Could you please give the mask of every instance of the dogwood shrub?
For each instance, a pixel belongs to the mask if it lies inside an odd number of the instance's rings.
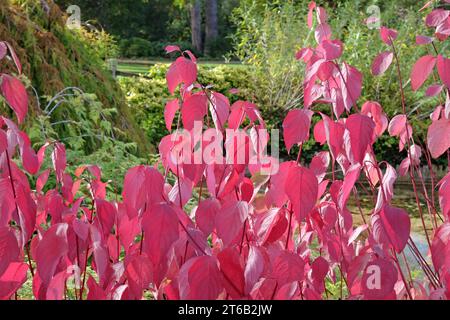
[[[437,52],[438,48],[450,35],[450,10],[434,9],[426,16],[426,25],[435,30],[433,37],[418,35],[416,44],[430,46],[430,53],[417,61],[410,74],[412,90],[419,90],[433,74],[435,82],[425,91],[428,96],[440,96],[442,102],[432,113],[425,146],[415,140],[409,118],[412,113],[403,97],[398,115],[389,120],[377,101],[359,101],[362,89],[362,73],[341,59],[345,44],[333,38],[326,11],[312,2],[309,7],[308,26],[313,29],[317,46],[300,49],[296,57],[307,65],[304,77],[304,106],[288,112],[282,126],[287,149],[299,146],[298,160],[285,162],[266,156],[265,161],[253,161],[252,154],[260,155],[268,144],[264,122],[256,105],[245,100],[230,104],[227,98],[208,85],[198,83],[196,57],[174,45],[166,48],[167,52],[178,56],[167,72],[167,86],[174,98],[166,104],[165,114],[167,129],[177,128],[160,141],[160,165],[133,167],[126,173],[122,193],[108,197],[100,168],[95,165],[80,166],[72,175],[66,169],[66,152],[64,144],[49,140],[36,152],[19,126],[26,117],[28,105],[27,90],[16,76],[1,73],[1,93],[16,115],[17,121],[0,117],[0,299],[21,299],[21,288],[29,282],[35,299],[141,299],[145,296],[156,299],[329,299],[328,283],[340,283],[340,299],[450,299],[450,173],[438,182],[431,173],[433,190],[428,192],[420,169],[422,162],[431,166],[432,159],[449,156],[450,138],[450,60]],[[411,224],[408,212],[391,204],[398,175],[409,175],[430,253],[424,257],[411,236]],[[381,54],[374,58],[372,73],[378,77],[399,62],[397,31],[382,26],[380,33]],[[408,154],[397,171],[386,161],[378,161],[371,146],[383,134],[399,137],[399,151],[406,150]],[[366,217],[358,205],[363,223],[357,226],[348,207],[350,198],[358,199],[358,188],[365,183],[372,198],[370,217]],[[325,148],[308,164],[302,163],[301,146],[311,137]],[[9,43],[0,42],[0,59],[11,58],[21,74],[20,62]],[[408,248],[424,275],[420,278],[413,276],[404,255]],[[194,159],[199,146],[210,151],[210,159]],[[406,90],[405,77],[398,68],[399,90]],[[235,150],[224,155],[221,146],[215,145],[214,138],[223,138],[226,151]],[[50,175],[55,175],[56,185],[52,190],[45,186]],[[42,168],[44,157],[51,155],[52,168]],[[426,228],[424,217],[429,214],[432,229]],[[312,127],[312,117],[319,117],[320,121]],[[329,112],[318,111],[324,105],[329,107]],[[426,199],[426,206],[421,205],[420,198]]]

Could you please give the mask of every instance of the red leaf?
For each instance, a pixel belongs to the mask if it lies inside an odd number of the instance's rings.
[[[166,104],[164,114],[165,121],[167,130],[171,131],[173,122],[173,120],[177,111],[179,110],[179,100],[177,99],[173,99],[175,100],[171,100]]]
[[[186,130],[193,130],[195,121],[199,121],[203,122],[203,118],[207,115],[207,107],[208,99],[204,94],[200,93],[199,94],[195,94],[186,99],[183,103],[181,111],[182,117],[183,125]]]
[[[56,143],[52,155],[52,160],[54,169],[56,173],[56,177],[61,184],[63,180],[63,176],[67,165],[66,154],[65,146],[64,145],[60,143]]]
[[[297,109],[289,112],[284,120],[283,125],[283,130],[284,138],[288,152],[289,152],[293,145],[302,143],[307,141],[309,138],[311,122],[312,115],[314,114],[311,110],[305,109]]]
[[[61,260],[68,252],[68,245],[67,234],[68,226],[65,222],[60,224],[55,224],[46,231],[36,249],[36,254],[35,258],[37,267],[36,269],[39,276],[44,284],[48,285],[55,274],[57,266]]]
[[[305,263],[301,257],[297,254],[293,253],[289,251],[281,251],[274,257],[272,257],[273,260],[272,265],[273,271],[271,277],[277,281],[279,287],[291,282],[298,281],[302,281],[304,278],[304,271]]]
[[[362,166],[358,163],[356,163],[348,169],[345,175],[343,183],[340,189],[339,190],[338,199],[338,203],[341,210],[344,210],[347,204],[350,195],[354,186],[360,175],[361,170]]]
[[[0,277],[0,300],[7,300],[26,282],[27,278],[28,265],[25,263],[19,262],[15,262],[10,264],[5,272]]]
[[[380,258],[368,263],[364,271],[363,276],[361,281],[362,293],[364,294],[364,298],[368,300],[378,300],[385,299],[390,296],[393,290],[394,290],[394,286],[397,281],[397,276],[398,272],[394,265],[389,261],[385,259]]]
[[[143,217],[142,226],[144,233],[144,237],[143,252],[147,253],[147,254],[154,265],[156,274],[155,276],[157,281],[162,279],[161,273],[168,267],[164,263],[166,260],[166,255],[173,243],[178,239],[179,235],[178,225],[179,223],[177,215],[175,211],[169,205],[161,203],[162,204],[156,204],[148,208]]]
[[[427,144],[431,154],[433,158],[437,159],[447,151],[450,147],[450,120],[443,118],[433,122],[428,129],[427,140]]]
[[[443,273],[448,272],[448,267],[450,264],[450,223],[446,222],[438,228],[433,239],[431,249],[432,260],[434,267],[438,272]]]
[[[391,51],[387,51],[378,55],[375,59],[372,65],[372,74],[377,76],[381,75],[385,73],[392,63],[394,55]]]
[[[11,263],[18,260],[20,252],[18,243],[16,237],[13,232],[9,228],[5,227],[1,227],[0,230],[0,277],[5,271]]]
[[[437,60],[435,56],[427,55],[422,57],[417,61],[413,67],[411,74],[411,82],[413,91],[417,91],[423,84],[428,78],[432,72]]]
[[[450,90],[450,59],[444,58],[443,56],[439,55],[437,61],[437,67],[440,78],[444,85]]]
[[[2,74],[0,78],[1,84],[1,90],[2,94],[5,98],[9,105],[14,111],[18,119],[19,123],[22,123],[24,120],[28,111],[28,95],[24,85],[23,86],[22,82],[15,78],[6,74]]]
[[[411,224],[409,216],[407,212],[402,209],[388,206],[390,205],[385,205],[380,212],[381,222],[385,232],[391,244],[398,253],[402,252],[405,247],[410,235]]]
[[[448,18],[450,14],[450,10],[440,9],[436,9],[431,12],[431,13],[427,15],[426,20],[426,25],[429,27],[436,27],[438,26]]]
[[[342,42],[338,40],[325,40],[319,45],[320,46],[316,49],[323,54],[324,59],[331,61],[340,58],[342,54],[343,50],[343,46],[344,46]]]
[[[389,124],[388,131],[391,137],[392,136],[399,136],[402,132],[406,130],[407,119],[406,115],[400,114],[402,115],[397,115],[393,118]]]
[[[210,256],[202,256],[200,257],[196,257],[191,259],[182,266],[179,273],[179,279],[178,279],[180,295],[180,299],[185,300],[214,300],[218,298],[219,294],[224,290],[221,281],[221,275],[215,258]]]
[[[427,45],[432,43],[434,39],[432,38],[431,37],[418,35],[417,37],[416,35],[416,44],[419,45]]]
[[[426,96],[430,97],[434,97],[439,95],[442,91],[444,87],[443,85],[435,84],[436,85],[431,85],[426,91]]]
[[[347,120],[345,124],[350,133],[351,150],[355,161],[362,164],[366,153],[368,149],[371,145],[373,141],[373,137],[375,128],[374,122],[367,116],[356,114],[352,114]]]
[[[188,59],[183,57],[179,57],[170,67],[166,75],[166,77],[168,88],[171,94],[173,94],[176,88],[182,83],[186,86],[190,86],[196,81],[197,77],[197,65],[192,61]]]
[[[124,203],[131,207],[139,211],[144,210],[152,205],[152,204],[160,202],[164,200],[163,196],[162,196],[164,188],[164,178],[156,169],[145,166],[140,166],[129,169],[125,177],[123,190],[123,194]]]
[[[388,45],[392,45],[392,41],[396,39],[398,35],[398,33],[396,30],[387,28],[383,26],[380,30],[380,36],[383,42]]]
[[[225,246],[229,246],[233,244],[237,244],[241,240],[244,229],[244,223],[248,216],[249,212],[248,203],[243,201],[235,201],[231,200],[223,204],[222,209],[217,213],[215,222],[218,237],[221,238]]]
[[[198,207],[195,212],[196,222],[199,229],[206,235],[211,234],[214,228],[214,224],[216,216],[220,209],[220,202],[216,199],[211,198],[201,201]]]
[[[331,38],[332,31],[331,30],[330,26],[326,23],[322,23],[316,28],[315,33],[315,38],[318,44],[321,44],[323,41],[328,40]]]
[[[316,205],[318,194],[318,182],[314,173],[309,169],[295,165],[291,167],[285,185],[285,191],[289,198],[293,206],[293,208],[299,222],[303,220]]]
[[[149,288],[153,278],[153,271],[150,259],[145,255],[140,255],[138,256],[132,257],[132,259],[126,263],[125,271],[127,276],[128,284],[130,290],[133,294],[134,298],[138,300],[142,298],[143,290]]]
[[[181,52],[181,49],[176,45],[169,45],[165,47],[165,50],[167,54],[169,54],[173,52],[177,51]]]
[[[221,131],[224,129],[225,124],[228,119],[230,112],[230,103],[227,97],[221,94],[216,92],[212,92],[210,96],[210,101],[209,105],[212,118],[216,128]]]
[[[244,296],[245,286],[244,271],[243,267],[240,262],[241,259],[239,251],[234,247],[229,247],[220,252],[217,256],[220,266],[220,270],[223,275],[223,283],[222,281],[224,287],[233,299],[239,299]]]
[[[449,173],[441,180],[440,184],[439,193],[439,201],[440,205],[443,215],[447,217],[448,218],[450,218],[450,173]]]

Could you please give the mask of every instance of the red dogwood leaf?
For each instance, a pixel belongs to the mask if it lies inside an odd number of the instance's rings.
[[[244,223],[248,216],[249,212],[248,203],[243,201],[235,201],[231,200],[223,204],[221,211],[217,213],[215,223],[218,237],[222,239],[225,246],[229,246],[233,244],[237,244],[240,240],[244,231]]]
[[[398,33],[396,30],[387,28],[383,26],[382,26],[380,30],[380,36],[383,42],[388,45],[392,45],[392,41],[393,41],[397,38],[398,34]]]
[[[286,147],[289,152],[293,145],[302,143],[307,141],[309,138],[311,122],[312,115],[314,114],[311,110],[305,109],[297,109],[289,112],[284,120],[283,125],[283,131]]]
[[[408,214],[405,210],[385,205],[380,212],[381,222],[388,238],[390,242],[394,248],[398,253],[402,252],[405,247],[410,235],[411,225],[410,219]]]
[[[22,262],[12,262],[8,267],[4,273],[0,277],[0,300],[7,300],[25,283],[27,279],[28,265]]]
[[[1,84],[0,86],[2,95],[4,96],[7,102],[16,114],[18,120],[21,124],[24,120],[28,111],[28,95],[25,87],[20,80],[6,74],[2,74],[0,78]]]
[[[1,227],[0,230],[0,276],[2,275],[11,263],[17,261],[19,257],[20,252],[18,243],[16,237],[13,232],[7,227]]]
[[[385,73],[392,63],[394,55],[391,51],[387,51],[378,55],[375,59],[372,65],[372,74],[377,76],[381,75]]]
[[[177,99],[172,100],[168,101],[165,107],[164,116],[167,130],[171,131],[173,122],[173,120],[177,111],[179,110],[179,100]]]
[[[318,194],[318,181],[313,171],[304,167],[296,166],[292,166],[289,171],[285,186],[285,191],[289,198],[293,206],[294,211],[299,222],[303,220],[316,205]]]
[[[207,115],[207,108],[208,98],[203,93],[199,93],[191,96],[185,100],[182,106],[181,112],[184,129],[189,130],[193,130],[195,121],[199,121],[203,122],[203,118]]]
[[[350,131],[350,136],[351,150],[355,161],[362,164],[366,153],[368,149],[371,145],[373,141],[373,137],[375,128],[375,124],[372,119],[367,116],[357,114],[353,114],[347,119],[346,124],[346,128]]]
[[[170,93],[173,94],[178,86],[183,83],[187,87],[191,85],[196,81],[197,77],[197,65],[193,61],[188,59],[184,57],[179,57],[169,68],[168,73],[167,71],[166,77],[168,88]]]
[[[437,159],[443,154],[450,148],[450,120],[444,118],[433,122],[428,129],[427,140],[427,144],[431,154],[433,158]]]
[[[435,66],[437,60],[435,56],[427,55],[422,57],[417,61],[413,67],[411,74],[411,83],[413,91],[417,91],[423,84],[428,78],[432,72]]]
[[[191,259],[184,264],[180,270],[178,282],[179,283],[180,299],[187,300],[215,300],[223,290],[220,271],[218,267],[217,259],[215,257],[207,256],[203,256],[197,257]]]
[[[68,252],[68,243],[67,236],[68,226],[65,222],[60,224],[56,224],[50,227],[43,236],[36,249],[36,254],[35,258],[37,267],[36,269],[39,276],[43,283],[48,285],[55,274],[56,269],[61,260]]]
[[[443,84],[450,90],[450,59],[444,58],[443,56],[439,55],[437,61],[437,67],[439,75]]]
[[[392,293],[394,289],[394,286],[397,281],[398,273],[396,268],[393,263],[385,259],[379,258],[375,260],[368,263],[364,271],[363,276],[361,282],[362,292],[365,299],[370,300],[382,300],[392,296]]]

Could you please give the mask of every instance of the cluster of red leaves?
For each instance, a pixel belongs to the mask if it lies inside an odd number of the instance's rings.
[[[73,176],[67,172],[65,146],[60,143],[46,143],[37,153],[32,149],[27,135],[13,121],[0,117],[0,299],[11,299],[31,276],[35,299],[65,299],[70,281],[75,281],[74,296],[78,299],[142,299],[144,292],[150,292],[155,299],[321,299],[327,297],[326,281],[336,282],[340,278],[349,299],[450,299],[450,174],[437,184],[440,208],[434,207],[434,191],[431,199],[423,189],[434,230],[424,230],[430,246],[431,261],[420,253],[410,235],[411,224],[407,211],[391,205],[397,176],[409,173],[422,219],[423,214],[418,197],[423,180],[416,181],[422,157],[428,162],[448,152],[450,135],[450,60],[440,55],[422,57],[414,67],[411,76],[413,90],[417,90],[437,67],[441,83],[431,86],[426,93],[430,95],[446,94],[446,103],[436,108],[428,134],[428,147],[415,144],[404,101],[403,112],[389,121],[379,103],[369,101],[358,107],[362,86],[362,73],[340,59],[344,49],[343,42],[333,39],[325,10],[311,2],[308,17],[309,28],[315,27],[316,47],[303,48],[296,56],[306,64],[303,108],[289,111],[282,126],[288,151],[295,145],[300,146],[309,139],[311,130],[316,142],[328,146],[329,151],[319,152],[307,166],[295,161],[280,163],[278,171],[266,176],[259,174],[261,165],[217,163],[186,164],[175,162],[176,131],[163,139],[160,145],[161,163],[165,169],[164,175],[153,166],[132,167],[126,174],[121,201],[108,201],[100,169],[96,165],[79,167]],[[237,129],[245,122],[250,133],[242,131],[244,138],[234,142],[244,148],[255,143],[256,130],[265,126],[257,107],[249,102],[239,101],[231,105],[226,97],[198,83],[196,59],[189,51],[182,52],[177,46],[169,46],[166,51],[180,54],[167,73],[167,82],[170,93],[178,95],[166,105],[165,118],[169,131],[178,113],[178,124],[192,133],[195,121],[213,120],[214,128],[206,129],[223,132],[228,128]],[[372,145],[385,131],[400,138],[400,150],[406,149],[408,153],[398,172],[386,162],[377,162]],[[27,112],[27,93],[21,82],[13,76],[1,74],[1,92],[21,123]],[[363,179],[367,182],[374,200],[370,221],[356,227],[347,205],[351,196],[358,200],[357,186]],[[374,59],[373,73],[381,76],[398,57],[395,49],[396,31],[382,27],[380,34],[382,41],[391,48]],[[449,10],[436,9],[426,18],[427,26],[436,27],[436,38],[443,42],[449,35]],[[400,264],[407,246],[426,275],[423,280],[413,279]],[[14,60],[20,74],[21,66],[12,48],[6,43],[0,43],[0,60],[8,56]],[[52,169],[40,170],[47,150],[51,151]],[[51,173],[56,177],[57,187],[44,193],[44,188]],[[331,106],[329,115],[313,110],[318,104]],[[435,39],[419,36],[417,43],[434,45]],[[184,207],[190,199],[198,205],[188,213]],[[170,171],[177,178],[173,186],[166,180]],[[311,122],[313,115],[322,118],[312,129]],[[194,188],[200,189],[198,199],[192,199]],[[30,184],[30,175],[37,180],[33,189]]]

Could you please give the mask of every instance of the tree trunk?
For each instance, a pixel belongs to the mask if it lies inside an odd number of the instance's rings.
[[[218,9],[217,0],[206,0],[206,16],[205,39],[205,55],[211,55],[211,50],[218,36]]]
[[[202,30],[201,25],[202,21],[201,12],[201,0],[194,0],[190,7],[191,23],[191,32],[192,46],[194,51],[198,54],[202,53],[203,51]]]

